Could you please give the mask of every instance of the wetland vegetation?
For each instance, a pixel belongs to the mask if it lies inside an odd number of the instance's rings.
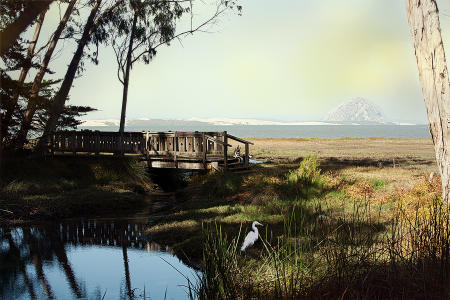
[[[199,299],[219,299],[346,298],[383,299],[409,298],[420,299],[449,297],[449,206],[442,205],[440,182],[436,175],[430,180],[429,174],[435,171],[433,150],[428,140],[349,139],[333,140],[310,139],[258,140],[255,144],[256,159],[271,159],[271,163],[254,166],[251,174],[213,173],[191,178],[188,188],[179,192],[179,197],[185,199],[171,213],[155,217],[156,224],[148,229],[148,233],[157,240],[164,240],[180,255],[200,259],[203,263],[203,277],[192,287]],[[261,240],[245,254],[239,252],[240,244],[254,219],[266,225],[260,230]]]
[[[196,299],[369,298],[446,298],[449,294],[449,206],[442,205],[440,181],[437,175],[430,179],[430,172],[436,172],[432,145],[429,140],[385,139],[251,139],[255,142],[254,157],[267,163],[253,165],[250,172],[238,173],[215,172],[190,176],[184,186],[171,195],[177,200],[174,207],[148,215],[151,222],[141,230],[148,240],[167,247],[187,264],[201,269],[196,281],[190,277],[186,295]],[[12,211],[23,220],[55,219],[86,214],[96,215],[132,212],[131,208],[146,207],[156,185],[143,166],[135,158],[78,158],[57,157],[44,159],[51,168],[41,168],[37,160],[10,161],[9,176],[2,176],[2,209]],[[261,221],[260,240],[244,254],[238,250],[253,220]],[[17,167],[26,164],[29,171]],[[10,218],[9,223],[18,221]]]

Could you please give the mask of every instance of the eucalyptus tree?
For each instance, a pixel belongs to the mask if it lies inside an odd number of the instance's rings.
[[[84,26],[83,32],[77,44],[76,50],[71,60],[60,88],[53,99],[51,107],[49,111],[49,118],[47,122],[42,136],[39,142],[39,148],[44,149],[47,143],[49,134],[55,130],[59,118],[63,110],[71,88],[76,75],[83,63],[82,61],[83,57],[89,57],[94,63],[98,63],[98,45],[106,40],[107,34],[105,27],[117,13],[117,9],[123,4],[124,0],[109,1],[103,8],[101,12],[102,0],[97,0],[93,2],[93,6]],[[92,55],[85,53],[85,49],[91,41],[95,45],[97,50]]]
[[[437,163],[440,172],[442,185],[443,199],[444,203],[449,203],[450,199],[450,92],[448,71],[443,43],[442,41],[438,7],[435,0],[406,0],[406,5],[408,20],[414,43],[415,52],[419,73],[429,124],[429,128],[434,145]]]
[[[7,136],[9,125],[17,105],[19,97],[22,92],[23,85],[26,77],[28,73],[32,66],[32,60],[35,54],[35,50],[38,39],[40,34],[46,11],[43,11],[38,18],[32,40],[30,41],[28,49],[24,63],[21,70],[17,84],[13,92],[10,100],[6,103],[5,108],[5,116],[1,122],[0,143]]]
[[[0,56],[3,56],[13,45],[19,38],[21,33],[25,31],[38,17],[42,12],[47,10],[49,6],[54,0],[30,0],[26,1],[14,0],[3,0],[2,5],[13,9],[6,10],[13,21],[9,22],[0,33]],[[6,12],[2,10],[2,14]]]
[[[215,21],[218,16],[228,9],[238,8],[239,12],[242,8],[231,1],[220,1],[215,11],[209,18],[205,18],[199,25],[194,26],[192,17],[190,29],[177,33],[175,31],[176,21],[180,19],[183,14],[192,12],[192,2],[188,0],[116,0],[114,4],[105,9],[93,23],[88,20],[75,53],[69,66],[60,89],[54,98],[50,112],[50,116],[39,144],[40,149],[44,149],[50,134],[55,130],[57,121],[66,101],[82,57],[84,48],[90,41],[96,45],[104,42],[108,37],[112,42],[119,68],[117,74],[124,87],[124,109],[122,113],[125,117],[126,100],[128,85],[132,64],[139,61],[149,62],[156,53],[156,49],[160,46],[168,43],[172,40],[202,29]],[[90,58],[96,63],[98,51]]]
[[[22,147],[26,140],[29,129],[30,130],[32,121],[37,107],[37,98],[40,90],[40,86],[44,77],[47,72],[49,64],[57,45],[74,9],[77,0],[71,0],[68,5],[62,18],[52,36],[51,41],[48,46],[47,50],[45,54],[40,68],[35,77],[29,98],[27,108],[21,124],[21,127],[18,134],[17,139],[17,145],[20,149]]]
[[[117,73],[118,79],[123,86],[121,115],[119,133],[124,132],[130,75],[131,70],[134,63],[142,61],[147,65],[156,54],[157,48],[163,45],[168,45],[171,41],[196,32],[205,30],[208,26],[212,24],[227,10],[236,8],[240,12],[242,8],[233,1],[221,1],[215,2],[215,10],[208,16],[204,16],[200,22],[194,22],[194,14],[192,10],[195,0],[188,1],[180,0],[171,1],[169,0],[129,0],[127,5],[121,6],[121,13],[117,14],[110,24],[110,29],[111,43],[114,50],[118,66]],[[189,14],[189,26],[184,30],[177,32],[177,25],[181,19],[185,14]],[[200,2],[205,6],[211,3]]]
[[[36,118],[34,118],[36,111],[39,107],[39,95],[41,91],[41,85],[45,74],[49,71],[48,67],[58,42],[62,38],[66,39],[69,38],[76,41],[76,50],[59,90],[55,95],[53,99],[57,105],[50,105],[48,108],[50,117],[46,120],[55,127],[61,115],[65,108],[65,102],[74,79],[77,74],[81,73],[83,66],[82,58],[86,56],[95,62],[98,62],[98,44],[102,41],[101,27],[113,12],[113,9],[119,5],[123,0],[114,1],[114,0],[99,1],[91,0],[71,0],[68,4],[64,15],[51,37],[50,41],[46,44],[47,50],[34,80],[32,88],[28,98],[27,108],[22,118],[20,130],[18,132],[16,140],[16,147],[21,148],[24,144]],[[91,41],[96,42],[97,50],[92,55],[84,52],[86,45]],[[85,10],[90,8],[85,25],[76,20],[84,17],[87,14],[79,10]],[[52,118],[51,113],[55,111],[54,106],[56,106],[58,112],[56,116]],[[65,36],[62,35],[65,29]]]

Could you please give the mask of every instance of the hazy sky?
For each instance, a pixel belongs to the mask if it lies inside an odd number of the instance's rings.
[[[213,33],[200,33],[184,38],[182,44],[174,41],[170,47],[160,47],[156,56],[149,65],[137,64],[132,68],[127,113],[127,118],[157,118],[172,119],[224,117],[290,121],[322,120],[327,112],[342,102],[355,97],[363,97],[377,104],[391,121],[426,123],[426,117],[413,48],[407,20],[404,0],[241,0],[243,7],[243,16],[230,12],[209,30]],[[99,111],[88,115],[87,119],[119,119],[122,95],[122,86],[116,78],[116,64],[111,48],[102,48],[100,52],[100,62],[99,66],[89,65],[81,78],[76,79],[70,94],[71,104],[95,106]],[[439,0],[441,21],[445,46],[448,52],[450,48],[450,1]],[[52,61],[51,68],[58,72],[58,77],[63,77],[73,51],[67,46],[56,60]],[[54,28],[59,12],[54,8],[47,17],[43,34]],[[198,20],[202,19],[202,13],[198,12]]]

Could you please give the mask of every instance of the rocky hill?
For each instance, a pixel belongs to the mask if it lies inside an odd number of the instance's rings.
[[[361,98],[356,98],[340,104],[336,109],[329,112],[325,118],[325,121],[332,122],[352,122],[375,123],[379,123],[383,124],[388,123],[379,108],[368,100]]]

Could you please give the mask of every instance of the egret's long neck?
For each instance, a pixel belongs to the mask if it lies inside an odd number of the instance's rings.
[[[258,234],[258,227],[257,229],[256,224],[252,225],[252,228],[255,233]]]

